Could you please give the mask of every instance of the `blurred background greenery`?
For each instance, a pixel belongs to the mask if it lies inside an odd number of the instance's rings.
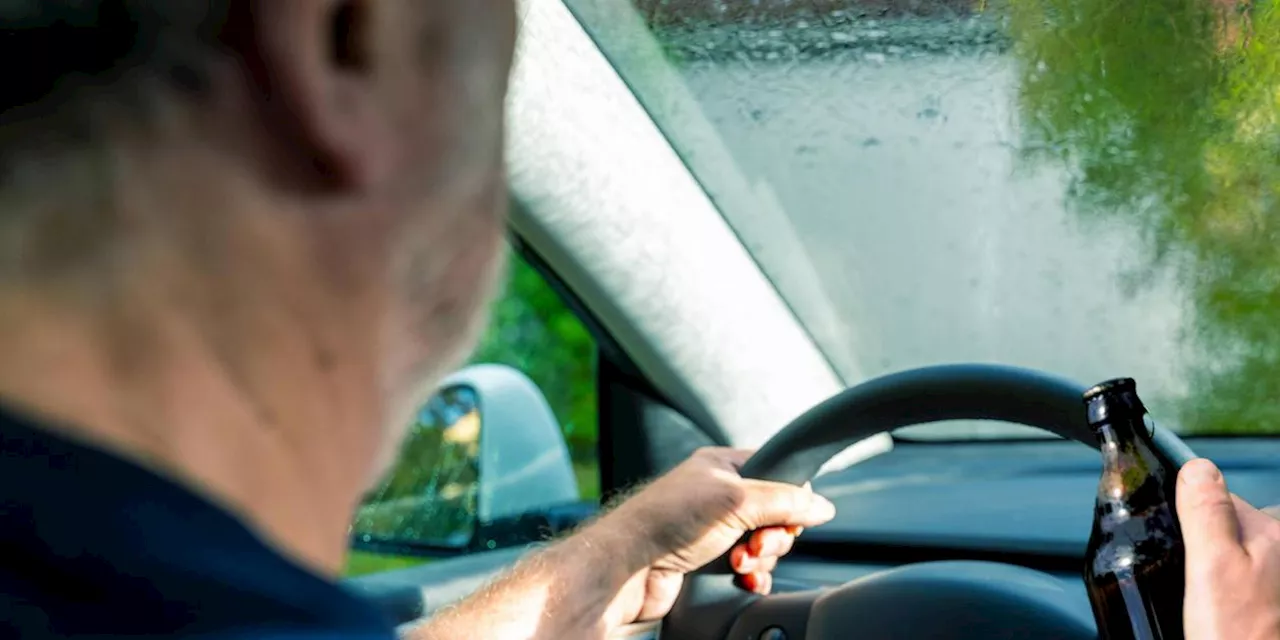
[[[1190,354],[1191,390],[1177,406],[1177,421],[1185,433],[1227,434],[1276,433],[1280,425],[1280,223],[1280,4],[1238,0],[1006,0],[1020,79],[1020,109],[1025,161],[1064,163],[1075,176],[1066,198],[1085,224],[1118,222],[1142,231],[1141,266],[1133,271],[1131,285],[1142,288],[1158,275],[1173,275],[1188,296],[1193,319],[1182,340]]]

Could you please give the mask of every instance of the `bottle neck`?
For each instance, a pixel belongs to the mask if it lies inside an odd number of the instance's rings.
[[[1126,449],[1125,445],[1137,445],[1137,448],[1148,448],[1146,444],[1148,439],[1147,427],[1140,416],[1136,416],[1109,422],[1095,428],[1095,433],[1103,453],[1105,463],[1109,451],[1121,451]]]
[[[1104,467],[1098,490],[1098,505],[1105,503],[1121,503],[1130,508],[1144,508],[1164,500],[1159,489],[1164,480],[1164,471],[1151,445],[1147,428],[1141,415],[1111,421],[1096,429]]]

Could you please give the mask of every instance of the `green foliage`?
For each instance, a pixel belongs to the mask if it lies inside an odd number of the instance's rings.
[[[1273,0],[1251,4],[1240,0],[1010,0],[1010,24],[1021,72],[1020,110],[1028,160],[1063,162],[1074,172],[1068,201],[1085,220],[1118,222],[1141,230],[1146,243],[1145,276],[1170,269],[1188,295],[1195,317],[1183,337],[1192,356],[1191,392],[1178,408],[1183,429],[1200,433],[1260,433],[1280,430],[1280,288],[1280,56],[1280,9]]]
[[[597,402],[595,388],[595,342],[588,331],[541,275],[522,259],[517,257],[512,260],[505,293],[493,307],[489,328],[473,357],[473,362],[505,364],[524,372],[540,387],[561,424],[575,460],[594,460],[597,437]]]
[[[421,557],[398,556],[353,550],[349,554],[343,576],[348,578],[412,567],[428,563],[432,559]]]

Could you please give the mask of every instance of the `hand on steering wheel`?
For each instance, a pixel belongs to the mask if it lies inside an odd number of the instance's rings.
[[[619,597],[621,620],[653,620],[667,615],[679,594],[686,575],[729,553],[734,571],[742,576],[742,584],[756,593],[767,594],[771,584],[770,573],[780,557],[788,552],[800,528],[826,523],[835,515],[834,505],[807,487],[743,478],[738,471],[752,454],[748,451],[707,447],[646,488],[596,524],[649,543],[646,574]],[[744,534],[753,534],[742,542]]]

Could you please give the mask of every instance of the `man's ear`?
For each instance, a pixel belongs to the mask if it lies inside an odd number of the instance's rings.
[[[394,153],[390,127],[378,102],[371,59],[374,20],[371,14],[380,0],[238,0],[232,20],[228,44],[242,57],[256,86],[254,98],[267,119],[269,131],[281,134],[288,153],[297,155],[300,167],[307,167],[327,188],[363,190],[384,180]]]

